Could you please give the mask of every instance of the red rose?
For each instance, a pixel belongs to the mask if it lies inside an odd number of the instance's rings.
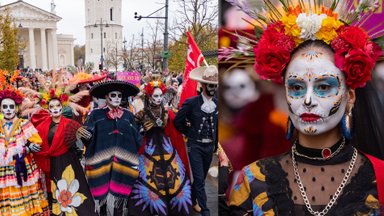
[[[45,106],[47,103],[48,102],[44,99],[41,99],[40,104],[41,106]]]
[[[282,73],[290,59],[290,52],[276,47],[275,49],[265,48],[260,49],[256,46],[254,50],[256,61],[254,66],[255,70],[259,75],[263,79],[270,79],[275,82],[281,84],[283,80]]]
[[[55,93],[54,89],[50,89],[49,92],[51,98],[54,98],[55,97]]]
[[[336,51],[341,50],[347,50],[351,49],[351,45],[345,41],[345,40],[338,36],[338,37],[334,39],[331,43],[331,45],[332,49]]]
[[[354,48],[363,48],[367,42],[368,38],[368,36],[366,32],[360,28],[355,26],[350,26],[343,29],[343,32],[340,33],[340,37],[348,43]]]
[[[59,98],[60,102],[63,102],[61,103],[66,102],[69,100],[69,96],[66,94],[61,94],[60,96],[60,100]]]
[[[353,89],[357,88],[358,87],[363,87],[367,81],[371,79],[371,72],[373,68],[374,64],[374,62],[367,53],[359,49],[354,49],[349,52],[345,58],[345,61],[343,67],[343,72],[346,73],[346,84]]]
[[[369,54],[369,55],[372,59],[375,63],[380,56],[381,56],[382,52],[382,50],[380,46],[373,42],[369,42],[365,45],[364,50],[365,52]]]

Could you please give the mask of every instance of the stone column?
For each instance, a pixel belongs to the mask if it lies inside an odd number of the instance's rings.
[[[54,60],[53,59],[53,40],[52,35],[51,33],[52,29],[48,29],[47,31],[48,47],[48,65],[49,69],[53,69]]]
[[[75,42],[71,41],[71,51],[70,55],[71,53],[70,58],[70,62],[69,60],[70,65],[75,65],[74,62],[74,43]]]
[[[56,29],[52,29],[51,33],[52,41],[52,48],[53,54],[52,52],[53,56],[52,56],[53,58],[53,66],[55,69],[58,68],[59,65],[58,60],[58,49],[57,40]]]
[[[42,61],[42,70],[45,71],[48,69],[47,66],[47,48],[46,33],[44,28],[42,28],[40,29],[41,37],[41,45]]]
[[[36,68],[36,64],[35,47],[34,30],[33,28],[29,28],[28,31],[29,29],[29,51],[30,61],[30,65],[29,65],[32,70],[34,70]]]

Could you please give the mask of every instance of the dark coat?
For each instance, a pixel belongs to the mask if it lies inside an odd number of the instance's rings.
[[[198,131],[200,127],[200,125],[203,121],[204,114],[202,110],[201,111],[201,106],[204,102],[202,96],[203,95],[199,95],[188,99],[184,102],[181,108],[178,112],[174,120],[174,124],[177,130],[179,131],[187,137],[189,142],[195,142],[200,139]],[[213,137],[215,146],[217,146],[218,140],[218,135],[217,131],[218,125],[218,109],[217,102],[218,104],[217,98],[214,97],[213,100],[216,105],[216,109],[213,114],[213,120],[215,131],[214,129]],[[190,126],[187,125],[187,122],[189,122]]]

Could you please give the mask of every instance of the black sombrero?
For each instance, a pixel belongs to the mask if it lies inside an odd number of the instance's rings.
[[[110,80],[108,81],[102,82],[95,85],[90,89],[90,94],[95,97],[98,98],[105,98],[105,95],[112,91],[120,91],[123,95],[125,97],[134,96],[138,94],[140,90],[139,89],[139,88],[132,84],[124,81],[118,80]]]

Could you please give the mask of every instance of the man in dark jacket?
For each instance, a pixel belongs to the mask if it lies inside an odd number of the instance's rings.
[[[206,216],[210,215],[209,209],[207,207],[207,197],[204,186],[205,186],[205,181],[212,159],[213,153],[216,151],[218,142],[217,135],[218,113],[217,100],[214,96],[216,92],[218,84],[218,72],[216,67],[212,66],[204,67],[195,68],[190,74],[190,79],[195,80],[201,83],[203,91],[200,95],[186,100],[178,112],[174,121],[175,127],[188,138],[187,147],[193,177],[192,192],[192,196],[193,204],[196,205],[196,199],[201,209],[201,215]]]

